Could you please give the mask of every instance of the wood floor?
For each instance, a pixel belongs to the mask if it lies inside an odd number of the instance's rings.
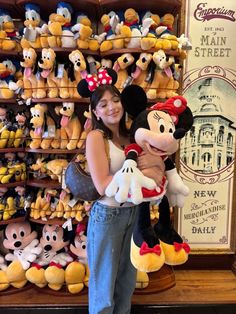
[[[151,294],[133,295],[132,314],[144,314],[148,313],[159,314],[189,314],[204,313],[213,314],[236,314],[236,277],[231,270],[175,270],[176,285],[172,288],[155,294]],[[19,314],[27,314],[31,313],[38,314],[53,314],[57,312],[57,314],[66,314],[70,313],[77,314],[87,314],[87,292],[85,289],[83,294],[76,296],[65,293],[57,292],[43,293],[43,290],[37,289],[31,286],[27,290],[12,294],[4,295],[0,293],[0,313],[9,314],[17,312]]]

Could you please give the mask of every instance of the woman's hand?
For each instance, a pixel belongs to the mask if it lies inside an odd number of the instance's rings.
[[[163,160],[160,156],[156,156],[148,153],[142,152],[142,154],[138,157],[137,164],[139,169],[142,170],[149,168],[155,167],[159,167],[162,172],[166,171],[165,170],[165,166]]]

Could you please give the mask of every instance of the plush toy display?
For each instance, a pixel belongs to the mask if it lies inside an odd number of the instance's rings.
[[[65,136],[63,139],[64,144],[67,143],[66,146],[67,149],[70,150],[76,149],[80,138],[81,130],[81,124],[78,118],[78,117],[74,111],[75,109],[75,104],[71,102],[64,102],[61,107],[59,111],[61,115],[61,119],[60,124],[61,124],[61,128],[64,128],[65,132]]]
[[[154,70],[154,72],[152,82],[148,87],[147,95],[148,99],[164,98],[169,98],[174,96],[177,95],[177,90],[179,87],[179,82],[174,79],[173,74],[171,69],[174,65],[175,62],[174,57],[167,56],[164,51],[164,50],[159,49],[161,50],[159,50],[153,54],[153,61],[155,65]]]
[[[176,231],[171,227],[169,202],[165,195],[166,191],[167,179],[168,181],[168,187],[167,194],[171,205],[182,207],[184,204],[184,199],[188,194],[188,189],[183,183],[173,163],[167,156],[176,152],[179,146],[179,141],[191,127],[193,122],[192,114],[190,110],[187,106],[187,101],[181,96],[176,96],[168,100],[164,103],[158,103],[149,110],[144,110],[147,106],[147,100],[145,92],[139,86],[131,85],[126,88],[122,93],[122,100],[128,112],[135,118],[132,124],[130,131],[131,143],[135,143],[126,148],[126,160],[122,168],[114,175],[113,179],[106,190],[106,195],[111,196],[115,195],[116,200],[121,203],[129,200],[139,205],[139,217],[133,233],[131,249],[131,260],[134,266],[139,270],[148,272],[160,269],[164,262],[170,265],[176,265],[184,263],[188,259],[189,248]],[[157,156],[162,156],[163,161],[157,169],[151,169],[150,174],[154,171],[160,171],[161,183],[157,186],[153,180],[144,176],[137,168],[136,158],[142,151],[146,151]],[[149,201],[157,200],[159,204],[159,219],[157,224],[152,229],[150,217]],[[136,106],[132,106],[135,102]]]
[[[17,43],[16,39],[19,34],[20,33],[16,32],[14,23],[8,11],[3,9],[0,9],[0,49],[10,51],[20,51],[21,49],[20,45]]]
[[[11,262],[7,267],[5,271],[8,281],[12,286],[16,288],[20,288],[24,286],[27,282],[25,275],[25,271],[30,267],[30,263],[34,261],[41,252],[43,250],[38,246],[39,242],[37,239],[37,235],[36,231],[32,231],[31,227],[29,222],[21,222],[19,223],[14,223],[8,224],[5,230],[5,238],[3,242],[4,248],[8,249],[13,252],[6,254],[5,259],[6,261]],[[1,277],[0,280],[1,283]]]
[[[40,241],[40,247],[42,248],[42,252],[27,271],[26,274],[26,278],[31,282],[41,288],[45,287],[48,284],[49,287],[54,290],[60,290],[65,280],[65,272],[63,268],[68,263],[74,259],[67,253],[67,247],[70,243],[65,238],[65,233],[62,227],[55,225],[51,225],[47,224],[43,227],[42,234]]]
[[[137,12],[132,8],[128,8],[124,13],[124,26],[125,26],[129,27],[131,32],[130,35],[127,33],[125,37],[126,44],[126,48],[140,48],[141,46],[141,39],[142,35],[140,30],[139,21],[139,16]]]
[[[149,81],[149,64],[151,63],[152,59],[152,54],[148,53],[141,53],[137,61],[136,60],[136,65],[132,73],[131,72],[131,76],[133,79],[132,84],[133,84],[137,85],[141,87],[147,92],[146,88],[147,88]]]
[[[104,33],[100,34],[101,37],[105,37],[101,44],[100,45],[100,51],[103,52],[108,51],[112,49],[120,49],[125,48],[126,41],[129,41],[131,37],[132,33],[130,27],[126,25],[119,23],[121,22],[119,17],[114,11],[110,11],[108,14],[104,14],[101,18],[101,22],[104,28]]]
[[[20,83],[19,85],[15,83],[17,79],[17,72],[20,68],[18,62],[7,59],[0,63],[0,99],[10,99],[14,97],[14,90],[22,86],[21,85]]]
[[[44,48],[42,51],[41,58],[38,63],[40,74],[42,78],[46,79],[47,83],[47,96],[50,98],[57,98],[58,96],[61,98],[68,98],[69,96],[69,81],[67,72],[64,67],[64,63],[60,65],[63,67],[59,74],[59,72],[58,65],[56,59],[56,55],[53,49],[49,48],[49,49]]]
[[[115,62],[113,66],[113,71],[114,69],[117,73],[117,81],[115,85],[116,86],[118,90],[122,91],[125,86],[126,83],[129,76],[128,73],[128,67],[133,64],[134,60],[134,57],[129,53],[124,53],[126,54],[122,54]]]
[[[87,245],[86,228],[84,224],[78,224],[76,228],[76,232],[73,243],[70,244],[70,250],[77,259],[68,265],[65,271],[65,281],[68,289],[70,293],[75,294],[80,292],[84,288],[84,284],[88,285],[88,273],[85,277],[86,272],[87,258],[87,254],[86,249]]]
[[[53,48],[58,47],[71,48],[75,48],[76,46],[76,42],[74,38],[74,34],[71,29],[72,25],[71,21],[72,21],[73,8],[72,7],[69,3],[65,2],[58,2],[57,6],[56,13],[52,13],[49,17],[48,30],[49,34],[47,40],[48,38],[48,43],[49,47]]]
[[[73,69],[70,74],[69,72],[70,86],[70,90],[69,90],[71,99],[72,98],[81,98],[77,91],[77,85],[80,81],[80,80],[85,78],[87,74],[86,67],[86,62],[82,53],[78,50],[73,50],[69,55],[69,59],[73,65]]]
[[[42,149],[46,149],[50,148],[52,143],[55,138],[56,134],[56,129],[54,120],[52,118],[48,112],[48,107],[44,104],[36,104],[33,108],[32,106],[30,110],[32,117],[30,121],[32,125],[33,130],[30,130],[30,135],[31,139],[30,148],[35,149],[37,149],[41,147]]]
[[[45,98],[46,96],[46,87],[44,78],[39,75],[37,75],[38,69],[37,59],[37,55],[34,49],[32,48],[24,48],[23,51],[23,61],[20,63],[23,69],[24,69],[23,84],[18,83],[18,85],[22,85],[23,91],[21,95],[22,98],[26,100],[33,97],[34,98]]]
[[[25,27],[23,31],[23,36],[20,43],[22,48],[31,48],[31,47],[36,49],[39,48],[44,48],[48,47],[47,37],[45,25],[43,28],[42,25],[43,23],[41,19],[40,13],[40,9],[39,5],[31,3],[28,3],[24,5],[25,11],[25,18],[24,25]]]

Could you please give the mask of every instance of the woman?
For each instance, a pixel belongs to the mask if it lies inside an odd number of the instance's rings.
[[[93,206],[90,215],[87,237],[88,241],[88,262],[90,271],[89,288],[89,314],[105,313],[124,314],[130,313],[131,305],[131,298],[135,288],[136,278],[136,271],[130,261],[130,242],[137,213],[137,206],[131,203],[118,204],[114,198],[103,196]],[[120,92],[112,85],[102,85],[97,88],[92,95],[91,100],[91,109],[93,129],[87,136],[86,145],[86,154],[89,168],[95,186],[100,195],[104,195],[106,188],[112,179],[112,175],[116,173],[122,166],[125,159],[123,149],[125,145],[129,144],[128,132],[125,125],[125,114],[124,109],[120,100]],[[144,168],[155,162],[152,157],[142,156],[138,163]],[[108,138],[109,150],[109,161],[105,147],[104,136]]]

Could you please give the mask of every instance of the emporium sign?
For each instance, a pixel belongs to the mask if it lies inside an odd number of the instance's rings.
[[[234,107],[236,96],[236,63],[235,54],[236,50],[235,31],[236,1],[232,0],[210,0],[205,2],[194,0],[187,0],[186,5],[186,35],[190,38],[193,48],[189,53],[184,66],[183,85],[183,94],[193,112],[194,120],[193,128],[181,142],[180,153],[180,174],[186,184],[190,189],[190,195],[186,198],[185,207],[178,210],[178,230],[181,235],[189,244],[193,252],[224,252],[229,253],[234,252],[235,247],[236,221],[236,211],[232,211],[236,205],[235,158],[236,136],[236,112]]]

